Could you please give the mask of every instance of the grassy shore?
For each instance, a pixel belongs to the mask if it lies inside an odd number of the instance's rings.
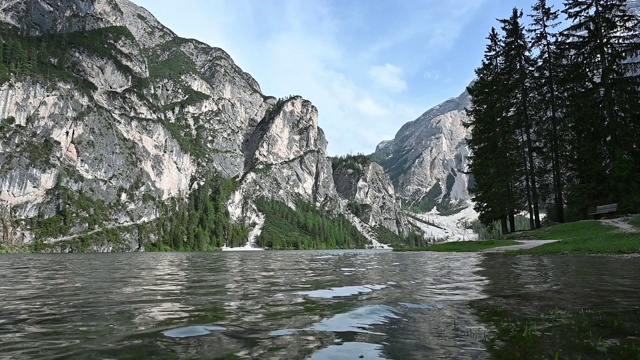
[[[25,246],[21,247],[5,245],[0,245],[0,254],[21,253],[23,253],[32,252],[30,248]]]
[[[394,249],[394,251],[404,252],[421,251],[446,252],[473,252],[498,247],[516,245],[520,244],[517,241],[501,239],[495,239],[497,240],[475,241],[470,241],[452,242],[434,245],[426,247],[401,249]]]
[[[514,240],[560,240],[557,242],[543,245],[529,249],[509,251],[505,253],[514,255],[531,254],[595,255],[640,254],[640,232],[623,232],[616,227],[605,225],[598,221],[581,221],[571,223],[554,225],[535,230],[521,231],[503,236],[492,240],[479,241],[454,242],[435,245],[423,248],[401,249],[396,251],[424,251],[447,252],[473,252],[498,247],[514,245],[519,244]],[[626,220],[640,231],[640,215]]]
[[[529,249],[507,252],[509,254],[552,254],[575,255],[612,255],[640,253],[640,232],[630,233],[621,232],[617,227],[604,225],[598,221],[582,221],[573,223],[561,224],[536,230],[506,235],[504,239],[524,239],[557,240],[561,241]],[[638,228],[640,218],[636,217],[629,222]]]
[[[488,350],[495,359],[640,359],[640,347],[637,340],[640,335],[640,308],[621,310],[585,310],[568,312],[557,309],[542,313],[530,313],[512,312],[500,306],[488,306],[481,301],[477,301],[471,304],[479,313],[483,322],[490,324],[493,331],[484,338]]]

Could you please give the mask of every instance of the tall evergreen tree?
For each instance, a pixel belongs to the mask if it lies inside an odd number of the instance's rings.
[[[481,221],[488,225],[496,221],[500,221],[503,234],[508,232],[507,220],[515,205],[512,189],[513,180],[510,176],[513,160],[510,138],[509,124],[504,122],[509,111],[509,105],[506,94],[499,91],[504,80],[502,56],[502,40],[496,29],[492,28],[488,38],[488,43],[481,66],[476,71],[476,80],[467,88],[472,100],[472,105],[467,111],[472,120],[466,126],[471,128],[472,137],[467,141],[472,151],[470,170],[474,176],[475,184],[472,190],[474,195],[475,209],[479,212]]]
[[[640,96],[637,72],[639,64],[637,58],[640,53],[640,24],[637,17],[628,12],[626,0],[567,0],[564,11],[570,24],[561,34],[563,44],[571,71],[567,72],[570,86],[568,94],[572,112],[568,112],[573,129],[576,181],[572,188],[572,201],[584,216],[590,207],[603,202],[620,202],[623,209],[630,209],[638,206],[640,196],[637,176],[621,169],[637,169],[637,139],[640,134],[635,133]]]
[[[537,134],[541,146],[544,151],[540,151],[540,156],[543,168],[550,167],[555,219],[561,223],[565,221],[564,212],[564,190],[563,169],[567,163],[564,149],[566,141],[561,138],[567,132],[560,118],[560,101],[561,97],[559,88],[560,54],[557,46],[557,34],[553,31],[559,24],[559,11],[548,5],[546,0],[538,0],[532,8],[533,13],[529,16],[533,19],[527,31],[531,34],[531,45],[534,55],[534,64],[531,89],[534,102],[534,110]],[[542,172],[544,179],[548,172]]]
[[[514,8],[509,18],[500,20],[504,34],[503,57],[505,75],[511,74],[502,85],[509,90],[511,102],[509,116],[509,121],[512,125],[513,137],[517,139],[522,158],[516,170],[520,173],[519,177],[524,183],[524,188],[516,189],[521,194],[518,198],[525,198],[529,212],[531,228],[540,228],[539,199],[537,182],[536,165],[534,161],[534,151],[533,126],[531,111],[531,100],[530,77],[533,61],[531,57],[528,42],[524,28],[520,21],[523,15],[521,10]]]

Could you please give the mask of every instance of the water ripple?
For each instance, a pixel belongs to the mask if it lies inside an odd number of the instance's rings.
[[[182,338],[202,336],[207,335],[214,331],[225,331],[227,328],[216,326],[190,326],[186,327],[176,328],[162,332],[164,336],[175,338]]]
[[[468,301],[503,295],[503,302],[524,312],[536,306],[555,306],[559,303],[575,308],[612,307],[621,308],[637,306],[640,299],[640,286],[636,278],[639,268],[636,260],[587,258],[527,257],[518,258],[469,254],[376,252],[372,251],[266,251],[251,253],[172,253],[40,255],[30,254],[0,255],[0,358],[64,359],[208,358],[215,348],[215,356],[245,359],[329,359],[352,358],[433,359],[466,358],[480,359],[488,357],[481,339],[465,335],[464,330],[485,328]]]
[[[295,294],[316,298],[326,298],[328,299],[338,297],[346,297],[363,293],[369,293],[375,290],[381,290],[387,287],[384,285],[364,285],[360,286],[347,286],[331,288],[331,289],[309,291],[297,292]]]

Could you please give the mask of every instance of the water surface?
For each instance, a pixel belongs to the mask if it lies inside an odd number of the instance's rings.
[[[640,268],[636,259],[547,257],[508,257],[496,255],[431,253],[396,253],[385,251],[324,251],[288,252],[268,251],[245,253],[137,253],[131,254],[3,255],[0,260],[0,358],[72,359],[203,358],[239,359],[479,359],[490,358],[483,341],[489,328],[469,303],[483,299],[499,299],[500,303],[523,312],[556,305],[559,299],[574,308],[631,307],[640,301],[640,286],[635,276]]]

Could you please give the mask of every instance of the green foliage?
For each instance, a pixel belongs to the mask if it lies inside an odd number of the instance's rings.
[[[559,224],[535,230],[520,232],[516,234],[510,234],[504,237],[507,238],[531,239],[550,240],[579,239],[588,238],[600,238],[605,236],[616,228],[604,225],[598,221],[581,221],[579,222],[575,222],[563,224]]]
[[[636,119],[640,113],[640,77],[636,76],[640,65],[640,18],[629,12],[624,0],[605,1],[568,0],[563,3],[567,27],[558,33],[553,30],[559,23],[559,13],[548,6],[546,1],[540,0],[533,7],[532,22],[526,35],[520,20],[522,13],[516,8],[509,19],[500,20],[502,33],[492,29],[484,59],[477,71],[477,81],[469,87],[473,105],[469,111],[473,135],[469,143],[473,153],[470,169],[475,178],[474,199],[482,222],[487,225],[499,219],[503,231],[515,231],[515,226],[506,227],[507,217],[512,221],[516,213],[525,210],[531,214],[531,228],[540,226],[538,206],[542,203],[552,206],[551,216],[559,221],[585,219],[590,209],[602,204],[618,203],[622,212],[640,211],[640,179],[636,174],[640,172],[640,128]]]
[[[15,118],[12,116],[7,117],[7,118],[0,120],[0,137],[5,137],[9,134],[10,134],[15,123]]]
[[[494,359],[530,359],[534,358],[555,359],[581,359],[585,358],[628,359],[640,359],[640,348],[636,340],[640,335],[640,309],[634,308],[619,310],[574,310],[566,311],[554,309],[545,312],[517,311],[510,311],[503,307],[485,304],[486,300],[472,302],[472,306],[484,322],[493,330],[484,338],[488,350]]]
[[[4,244],[0,244],[0,254],[8,254],[23,253],[27,253],[32,252],[32,249],[28,246],[16,246]]]
[[[370,204],[363,204],[350,201],[347,206],[348,210],[360,219],[366,222],[368,222],[368,217],[370,213],[372,208]]]
[[[40,168],[47,168],[52,166],[50,161],[55,146],[60,144],[54,144],[54,140],[48,137],[41,141],[28,142],[21,147],[24,153],[31,164]]]
[[[195,90],[188,86],[184,85],[182,89],[185,94],[185,98],[180,101],[167,104],[161,107],[161,110],[164,112],[173,110],[177,108],[183,108],[188,106],[197,104],[203,101],[210,99],[210,96],[201,92]]]
[[[257,209],[266,215],[265,223],[261,234],[257,240],[260,246],[272,249],[332,249],[339,248],[344,249],[365,248],[366,238],[343,216],[333,216],[309,203],[301,200],[296,201],[296,211],[281,202],[262,198],[256,201]]]
[[[640,233],[626,233],[620,232],[614,227],[604,225],[598,221],[582,221],[572,223],[560,224],[536,230],[511,234],[504,238],[552,240],[561,240],[554,243],[546,244],[535,248],[516,251],[512,254],[554,254],[577,255],[606,255],[640,253]]]
[[[500,230],[500,225],[498,221],[496,221],[487,226],[476,220],[470,224],[469,228],[473,230],[478,236],[478,240],[488,240],[497,238],[504,234]],[[523,216],[516,216],[515,219],[516,231],[521,235],[520,231],[529,230],[530,228],[529,219]],[[517,235],[510,236],[515,239],[523,239]]]
[[[266,111],[262,121],[264,121],[264,124],[270,124],[273,120],[277,114],[279,114],[286,103],[292,99],[296,97],[292,95],[289,95],[289,96],[277,99],[276,103],[272,106]]]
[[[488,240],[484,241],[471,241],[451,242],[423,247],[403,249],[397,251],[422,251],[445,252],[473,252],[497,247],[517,245],[520,244],[516,241],[510,240]]]
[[[88,231],[90,231],[98,228],[111,218],[109,210],[117,208],[115,204],[107,204],[101,199],[95,200],[81,191],[72,191],[59,185],[55,188],[56,200],[57,205],[54,216],[46,217],[42,214],[35,218],[31,219],[31,227],[34,231],[37,239],[54,238],[61,237],[69,234],[72,227],[85,225]]]
[[[148,233],[157,235],[157,241],[147,241],[144,246],[151,251],[203,251],[219,249],[225,245],[233,247],[243,246],[246,242],[248,231],[243,225],[232,223],[225,203],[238,186],[234,180],[213,176],[190,194],[186,200],[173,200],[163,206],[163,215],[151,226],[154,228],[142,228],[142,238],[146,240]]]
[[[148,58],[149,76],[148,81],[152,82],[161,79],[165,79],[180,80],[181,76],[187,74],[200,74],[193,60],[180,49],[181,44],[185,40],[176,38],[176,39],[163,43],[157,46],[150,51],[147,57]]]
[[[132,70],[117,59],[130,57],[117,48],[116,43],[124,39],[133,40],[133,36],[126,27],[108,27],[99,29],[67,33],[49,34],[38,36],[26,36],[11,30],[0,30],[0,43],[2,43],[0,54],[0,83],[8,81],[11,75],[33,77],[48,82],[63,81],[75,84],[80,89],[88,93],[95,90],[95,85],[73,73],[77,65],[71,55],[72,50],[84,51],[99,56],[113,60],[117,68],[125,74],[133,75]]]
[[[57,214],[51,217],[36,221],[33,228],[35,231],[37,238],[51,238],[60,237],[66,235],[69,231],[71,227],[68,223],[67,213],[62,214]]]
[[[495,223],[489,226],[483,224],[478,220],[474,220],[470,225],[471,230],[478,235],[478,240],[487,240],[496,238],[500,236],[501,234],[498,227],[499,225]]]
[[[334,170],[341,166],[354,171],[357,176],[361,177],[365,175],[364,170],[372,161],[372,156],[359,153],[355,155],[344,155],[331,158],[332,166]]]
[[[235,180],[214,176],[196,189],[185,199],[176,198],[164,203],[159,203],[162,215],[154,222],[138,225],[136,229],[139,242],[144,242],[145,248],[151,251],[199,251],[219,249],[223,246],[242,246],[246,242],[248,231],[243,225],[231,223],[225,202],[237,187]],[[121,239],[121,234],[129,229],[114,227],[105,227],[111,219],[113,210],[123,211],[119,202],[108,204],[101,200],[95,200],[83,193],[71,191],[58,184],[55,191],[58,206],[54,215],[45,219],[43,215],[31,221],[38,240],[33,246],[33,251],[44,251],[53,248],[76,252],[86,250],[90,245],[103,244],[113,246],[114,251],[127,250]],[[69,234],[71,228],[77,226],[86,227],[87,232],[55,244],[44,244],[43,239],[58,238]],[[149,194],[144,201],[156,201]],[[61,172],[63,177],[69,177],[66,172]],[[62,184],[65,179],[59,179],[57,183]]]
[[[197,128],[194,135],[193,135],[190,124],[184,118],[180,117],[173,122],[165,120],[162,121],[163,124],[180,146],[182,150],[197,158],[204,158],[207,153],[206,141],[205,137],[205,131],[197,131],[202,129]]]
[[[5,140],[9,143],[15,144],[13,151],[5,153],[6,157],[4,163],[5,165],[9,165],[13,159],[18,158],[26,159],[30,165],[40,169],[49,169],[55,166],[52,162],[53,158],[54,150],[60,146],[59,142],[53,139],[45,132],[40,134],[35,131],[28,131],[27,127],[19,124],[15,124],[15,118],[10,117],[0,121],[0,140]],[[32,121],[27,117],[27,122]]]
[[[420,235],[414,231],[411,231],[406,237],[398,235],[392,232],[383,226],[379,226],[374,229],[378,237],[378,241],[383,244],[390,245],[394,250],[398,249],[415,248],[423,247],[427,245],[427,240]]]

